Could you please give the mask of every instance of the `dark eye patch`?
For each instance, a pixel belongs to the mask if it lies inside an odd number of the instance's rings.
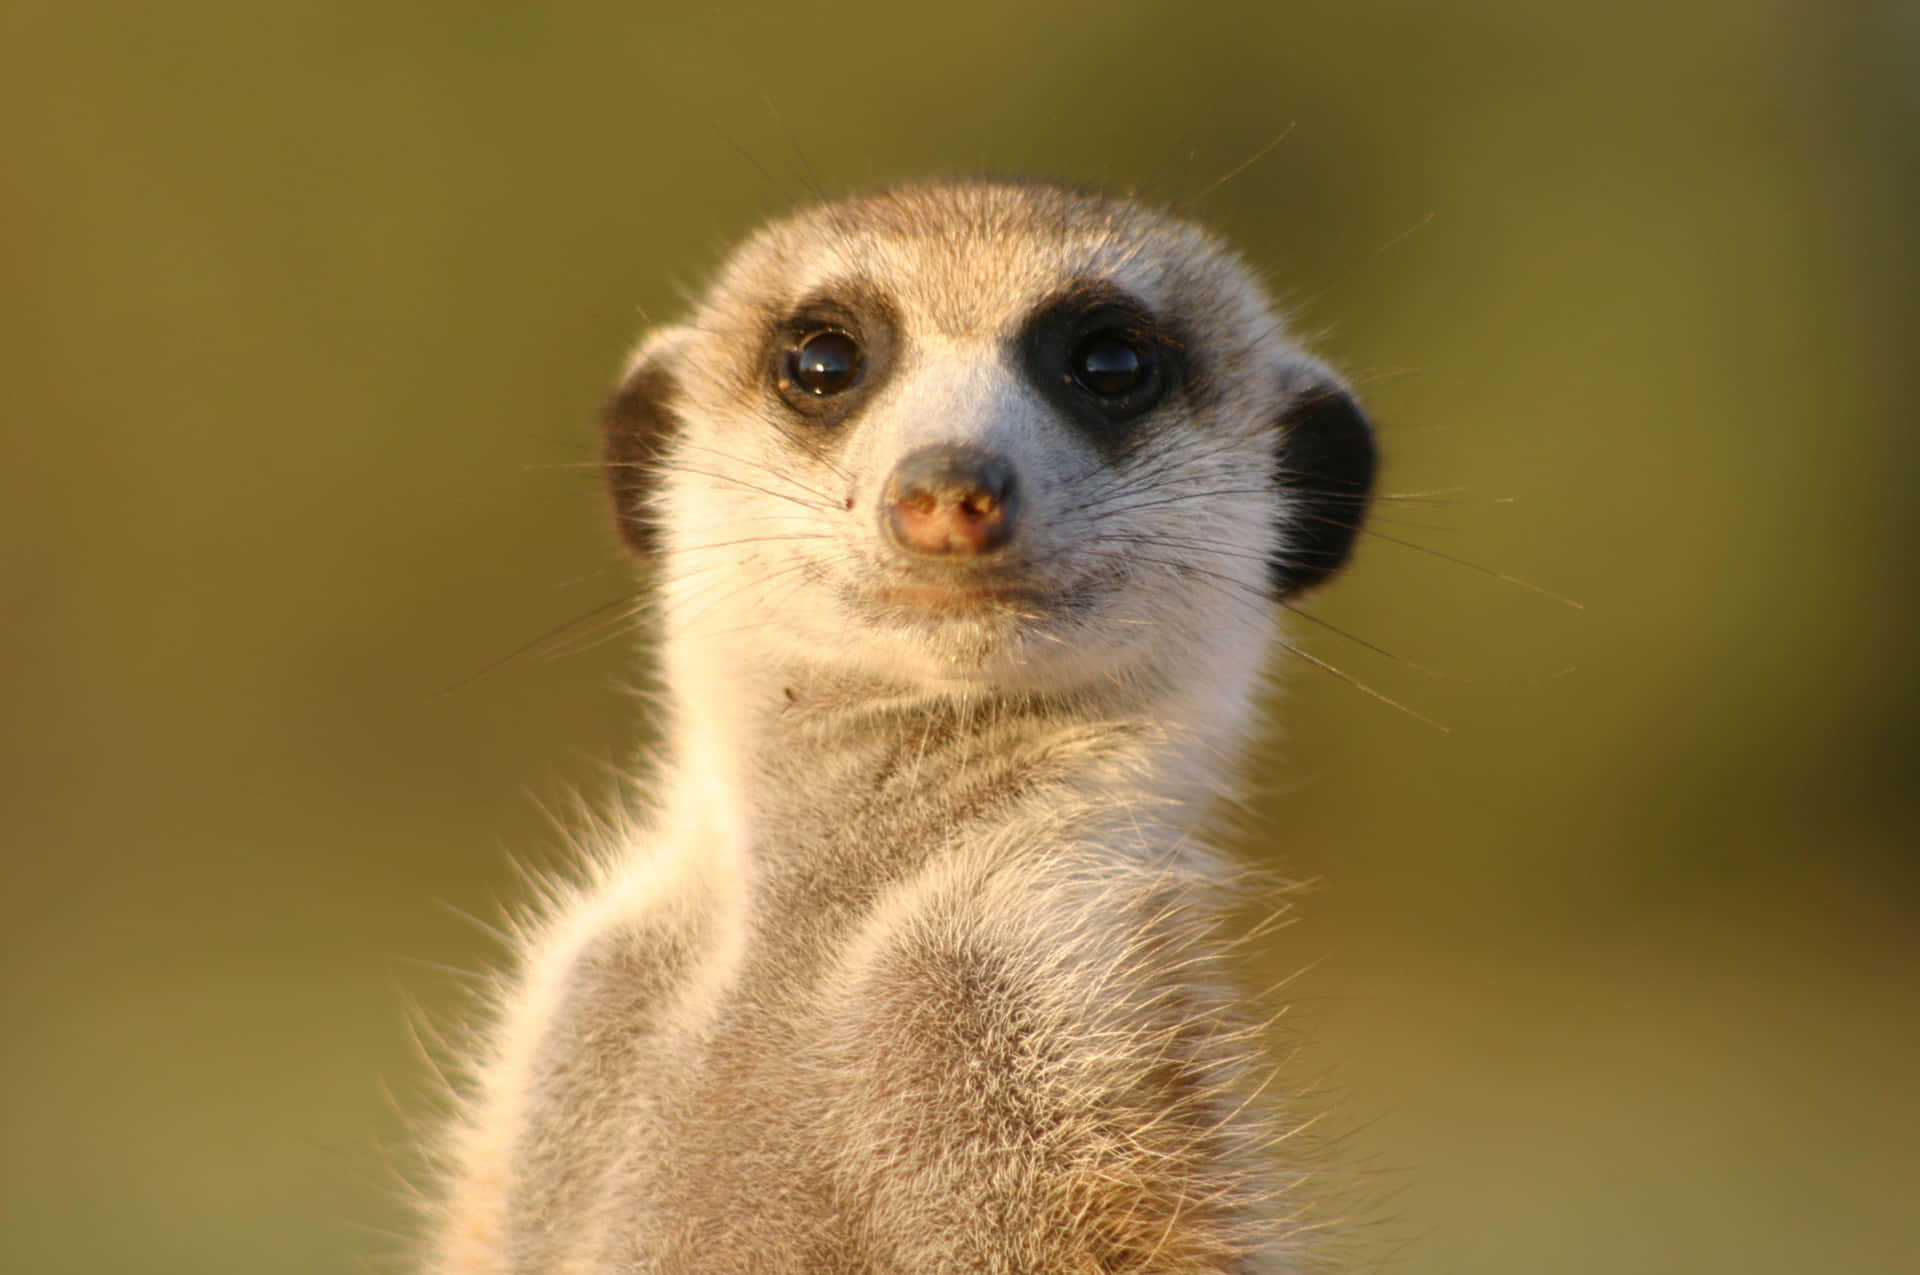
[[[775,395],[793,415],[813,426],[830,427],[844,423],[866,402],[891,371],[898,339],[896,310],[885,297],[867,285],[857,282],[834,286],[813,295],[770,323],[763,377]]]
[[[1019,341],[1025,374],[1040,393],[1106,451],[1125,449],[1142,422],[1174,388],[1185,383],[1186,369],[1183,343],[1140,303],[1122,291],[1104,283],[1074,285],[1038,307],[1026,323]]]

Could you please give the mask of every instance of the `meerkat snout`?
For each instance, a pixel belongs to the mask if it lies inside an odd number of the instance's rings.
[[[882,504],[882,524],[895,546],[915,555],[966,557],[990,554],[1004,548],[1015,532],[1018,509],[1018,489],[1012,464],[996,453],[974,445],[952,444],[922,448],[903,459],[888,480]]]

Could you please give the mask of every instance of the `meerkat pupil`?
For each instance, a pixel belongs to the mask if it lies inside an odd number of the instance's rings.
[[[853,337],[843,332],[828,330],[809,336],[791,356],[791,378],[811,393],[822,397],[844,391],[853,384],[860,370],[861,356],[858,344]]]
[[[1102,398],[1120,397],[1139,387],[1146,375],[1147,355],[1141,348],[1116,333],[1100,332],[1085,338],[1075,350],[1072,365],[1072,376],[1083,388]]]

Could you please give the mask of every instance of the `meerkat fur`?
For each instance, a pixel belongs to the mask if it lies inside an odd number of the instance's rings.
[[[1236,873],[1201,836],[1209,807],[1230,793],[1284,599],[1323,580],[1345,561],[1370,491],[1375,455],[1366,421],[1340,380],[1291,342],[1250,271],[1213,237],[1178,217],[1100,192],[996,180],[907,185],[811,208],[759,230],[728,260],[684,324],[646,337],[605,412],[605,457],[617,524],[655,589],[665,745],[587,850],[579,884],[560,885],[518,936],[519,953],[441,1153],[446,1169],[424,1268],[433,1275],[732,1273],[1064,1275],[1293,1271],[1317,1261],[1311,1168],[1287,1137],[1297,1126],[1229,960]]]

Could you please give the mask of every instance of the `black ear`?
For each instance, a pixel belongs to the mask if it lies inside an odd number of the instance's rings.
[[[617,529],[628,548],[642,558],[652,558],[662,546],[657,500],[662,462],[679,425],[675,404],[679,390],[670,368],[672,344],[655,339],[642,348],[621,383],[602,408],[602,455]]]
[[[1335,379],[1317,371],[1290,387],[1288,406],[1280,419],[1275,475],[1286,506],[1270,565],[1275,598],[1284,599],[1325,581],[1347,561],[1366,514],[1377,462],[1371,425],[1356,401]]]

